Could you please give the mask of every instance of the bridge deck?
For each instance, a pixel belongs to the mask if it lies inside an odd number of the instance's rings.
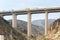
[[[59,12],[60,12],[60,7],[56,7],[54,8],[46,8],[36,9],[32,9],[29,11],[33,13],[32,14],[44,13],[46,12],[44,11],[48,11],[48,13]],[[8,15],[12,15],[12,13],[16,13],[18,15],[22,15],[23,13],[23,15],[28,13],[28,11],[24,10],[18,10],[16,11],[6,11],[0,12],[0,14]]]

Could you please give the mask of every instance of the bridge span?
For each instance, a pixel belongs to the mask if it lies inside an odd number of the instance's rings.
[[[45,8],[37,9],[33,9],[21,10],[13,11],[15,10],[11,11],[6,11],[0,12],[0,16],[2,17],[8,15],[6,16],[11,15],[12,15],[12,19],[13,17],[12,22],[12,26],[13,28],[17,27],[17,15],[23,15],[27,14],[28,15],[27,20],[28,20],[27,25],[27,36],[31,36],[31,30],[32,32],[31,27],[31,15],[34,14],[38,14],[39,13],[40,14],[45,13],[45,36],[47,33],[48,21],[48,13],[60,12],[60,7],[57,7],[53,8]]]
[[[12,15],[14,13],[18,15],[21,15],[28,14],[28,12],[31,12],[32,14],[36,14],[40,13],[38,14],[45,13],[47,11],[49,12],[47,13],[59,12],[60,12],[60,7],[56,7],[54,8],[45,8],[35,9],[31,9],[21,10],[17,10],[13,11],[15,10],[8,11],[4,11],[0,12],[0,14],[8,15]]]

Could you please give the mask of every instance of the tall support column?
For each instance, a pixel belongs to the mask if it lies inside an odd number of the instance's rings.
[[[12,19],[12,27],[15,28],[17,27],[17,16],[14,12],[12,15],[13,16]]]
[[[47,35],[47,31],[48,23],[48,11],[45,11],[45,35]]]
[[[0,35],[0,40],[4,40],[4,35]]]
[[[32,28],[31,30],[31,13],[28,13],[28,17],[27,28],[27,35],[30,36],[31,36],[32,33],[31,32]]]

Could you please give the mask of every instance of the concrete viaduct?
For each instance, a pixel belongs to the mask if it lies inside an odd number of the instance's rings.
[[[39,13],[40,14],[45,13],[45,36],[47,33],[48,21],[48,13],[60,12],[60,7],[56,7],[54,8],[47,8],[35,9],[29,9],[23,10],[11,11],[6,11],[0,12],[0,16],[2,17],[8,15],[12,15],[13,16],[12,23],[12,27],[15,28],[17,27],[17,15],[23,15],[27,14],[28,15],[27,20],[28,18],[27,29],[27,36],[31,36],[31,30],[32,32],[31,27],[31,15],[34,14],[38,14]]]

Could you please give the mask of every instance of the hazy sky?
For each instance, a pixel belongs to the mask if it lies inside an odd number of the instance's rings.
[[[30,9],[36,8],[40,8],[53,7],[60,7],[60,0],[0,0],[0,11],[10,10],[14,9],[15,10],[22,10],[26,8],[32,8]],[[46,14],[34,14],[36,15],[32,15],[32,20],[44,19],[45,18],[44,15]],[[49,14],[49,19],[55,19],[60,17],[60,13],[57,13],[53,14]],[[27,18],[27,15],[21,15],[17,16],[18,18],[16,19],[25,20],[26,22]],[[4,18],[8,20],[8,19],[12,19],[12,16],[5,16]],[[41,15],[42,15],[42,16],[41,17]]]

